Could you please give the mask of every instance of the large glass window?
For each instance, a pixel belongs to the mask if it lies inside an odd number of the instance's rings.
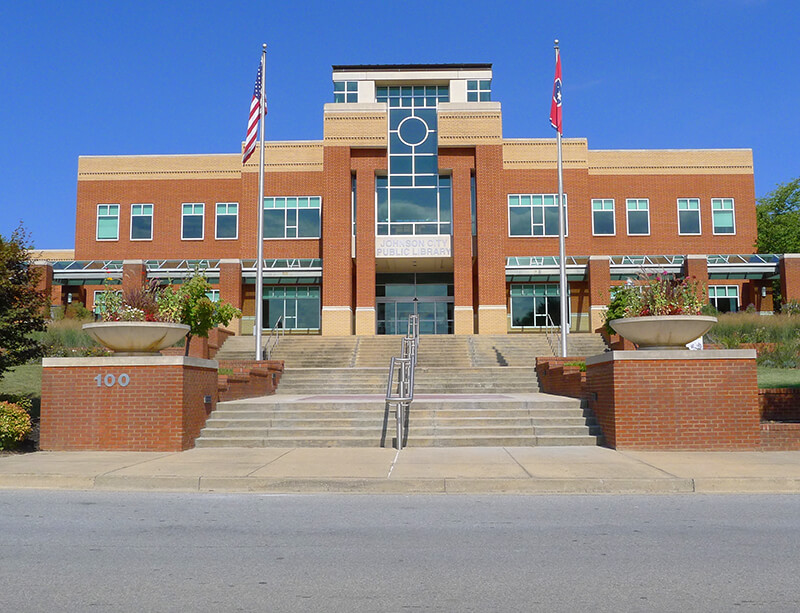
[[[558,194],[508,194],[508,203],[509,236],[559,236],[559,219]],[[567,198],[564,193],[564,202],[566,208]]]
[[[97,207],[97,219],[96,236],[97,240],[118,240],[119,220],[119,204],[99,204]]]
[[[708,288],[709,301],[719,312],[734,312],[738,311],[739,301],[739,287],[734,285],[710,285]]]
[[[320,286],[266,286],[263,293],[264,303],[264,329],[271,329],[277,324],[279,319],[283,317],[282,327],[286,329],[299,329],[318,330],[320,326]]]
[[[216,239],[234,239],[238,238],[238,203],[216,203]]]
[[[511,322],[512,328],[560,326],[560,297],[558,284],[512,284],[510,288],[511,304]]]
[[[592,223],[593,235],[599,236],[606,235],[615,235],[615,224],[614,199],[592,199]]]
[[[451,176],[447,175],[439,175],[436,189],[414,192],[409,190],[393,192],[395,197],[390,201],[389,177],[383,176],[376,177],[376,191],[377,209],[376,214],[378,235],[446,235],[451,233],[452,194]]]
[[[388,136],[388,176],[376,178],[377,209],[377,233],[386,235],[447,234],[451,233],[451,185],[449,176],[438,174],[438,124],[436,107],[438,102],[450,100],[448,86],[383,86],[376,89],[376,101],[388,103],[389,111]]]
[[[184,240],[201,240],[204,236],[204,203],[184,203],[182,206],[182,231],[181,238]]]
[[[131,227],[130,236],[131,240],[152,240],[152,228],[153,204],[133,204],[131,207]]]
[[[714,198],[711,200],[712,206],[713,228],[713,234],[735,234],[734,204],[734,200],[730,198]]]
[[[487,101],[491,101],[491,80],[467,80],[467,102]]]
[[[626,199],[627,221],[627,231],[628,235],[650,235],[649,216],[649,199]]]
[[[303,196],[301,197],[270,197],[264,198],[264,215],[263,219],[264,227],[264,238],[319,238],[321,234],[321,196]]]
[[[334,84],[334,103],[358,103],[358,82],[354,81],[336,81]]]
[[[700,204],[699,199],[693,198],[687,199],[677,199],[678,211],[679,234],[686,235],[701,235]]]

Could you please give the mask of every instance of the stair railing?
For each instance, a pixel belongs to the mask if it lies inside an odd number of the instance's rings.
[[[273,326],[267,339],[264,350],[262,352],[262,357],[267,360],[271,359],[271,353],[277,346],[280,340],[285,334],[285,329],[283,323],[283,315],[281,315]]]
[[[549,313],[546,314],[547,324],[545,328],[545,333],[547,341],[553,355],[553,356],[557,357],[561,355],[561,335],[560,326],[556,326]]]
[[[419,320],[418,315],[410,315],[408,326],[408,335],[401,340],[401,357],[391,357],[385,398],[387,414],[391,405],[396,407],[396,447],[399,451],[404,447],[404,443],[407,439],[405,431],[407,426],[409,408],[414,396],[414,378],[419,339]],[[397,373],[397,378],[395,384],[395,373]]]

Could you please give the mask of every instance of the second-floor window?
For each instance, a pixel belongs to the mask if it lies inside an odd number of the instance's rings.
[[[119,236],[119,204],[99,204],[97,207],[97,213],[96,240],[118,240]]]
[[[234,239],[238,238],[238,203],[216,203],[216,239]]]
[[[204,203],[184,203],[182,206],[182,229],[181,238],[184,240],[200,240],[204,238]]]
[[[700,210],[700,203],[699,199],[693,198],[677,199],[678,213],[679,234],[686,235],[698,235],[701,233]]]
[[[508,203],[509,236],[559,236],[558,194],[508,194]],[[564,193],[565,209],[568,197]],[[565,227],[565,236],[568,231]]]
[[[649,216],[649,199],[626,199],[627,223],[627,231],[628,235],[650,235]]]
[[[593,236],[615,235],[615,226],[614,203],[614,199],[594,199],[591,201],[592,207],[592,226]]]
[[[712,210],[713,234],[735,234],[734,201],[732,198],[711,198]]]
[[[153,220],[153,204],[131,204],[131,225],[130,236],[131,240],[152,240]]]
[[[321,234],[321,196],[304,196],[302,197],[264,197],[263,238],[319,238]]]

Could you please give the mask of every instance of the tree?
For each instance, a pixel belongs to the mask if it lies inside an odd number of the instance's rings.
[[[190,342],[193,336],[206,337],[212,328],[219,325],[228,325],[233,318],[241,315],[240,310],[223,301],[213,302],[208,298],[207,293],[212,289],[210,284],[201,271],[197,272],[174,292],[171,288],[166,288],[163,297],[164,304],[163,312],[170,315],[176,321],[191,327],[186,336],[185,353],[188,357]]]
[[[800,178],[785,184],[780,184],[765,196],[757,200],[756,210],[757,228],[758,233],[756,245],[757,253],[800,253]]]
[[[31,332],[45,330],[44,311],[47,299],[36,288],[40,272],[32,266],[29,237],[21,224],[7,239],[0,234],[0,379],[6,370],[40,356],[42,351],[38,341],[31,337]]]

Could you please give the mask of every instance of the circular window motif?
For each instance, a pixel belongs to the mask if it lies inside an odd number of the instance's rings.
[[[426,139],[428,135],[428,125],[420,118],[411,116],[404,119],[398,126],[398,133],[400,138],[406,145],[415,146],[422,144]]]

